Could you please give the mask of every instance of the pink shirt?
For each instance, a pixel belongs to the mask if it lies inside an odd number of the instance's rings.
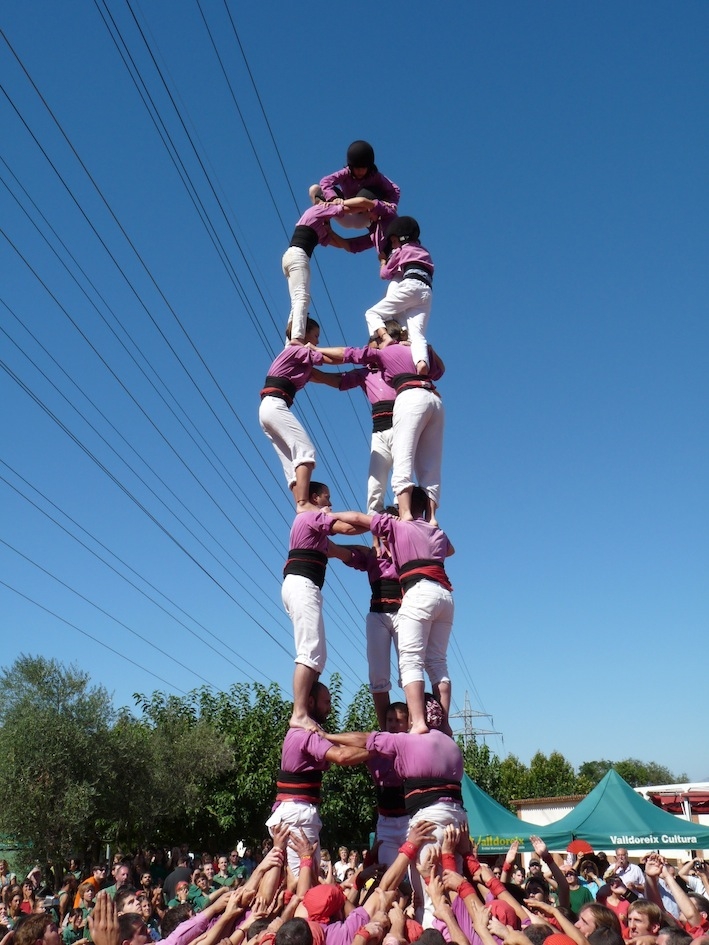
[[[286,378],[292,382],[296,390],[301,390],[310,379],[313,366],[323,364],[322,354],[305,346],[287,345],[271,364],[267,372],[267,376]]]
[[[398,572],[391,557],[378,557],[375,550],[364,547],[351,547],[352,559],[346,564],[355,569],[367,572],[370,582],[382,579],[398,580]]]
[[[368,736],[366,745],[367,749],[393,758],[396,772],[403,778],[442,778],[461,782],[463,773],[463,759],[461,751],[453,739],[439,731],[433,730],[426,734],[373,732]]]
[[[326,754],[334,746],[327,739],[317,733],[298,728],[288,729],[282,748],[281,765],[282,770],[295,773],[306,771],[327,771],[330,765],[325,759]]]
[[[381,350],[369,347],[363,348],[357,348],[345,347],[343,358],[345,363],[372,365],[379,367],[385,380],[390,381],[399,374],[416,374],[416,367],[412,358],[410,346],[394,343]],[[430,365],[427,380],[436,381],[443,375],[445,368],[429,345],[429,353]]]
[[[451,548],[450,541],[442,530],[422,519],[411,521],[402,521],[385,513],[376,513],[372,516],[371,529],[373,534],[386,540],[396,569],[400,572],[403,566],[409,562],[421,559],[437,561],[443,564]]]
[[[393,401],[396,396],[396,391],[385,379],[381,371],[371,368],[353,370],[342,374],[339,386],[340,391],[350,390],[359,387],[363,390],[369,402],[373,404],[383,401]]]
[[[332,232],[329,225],[329,221],[333,218],[342,216],[346,213],[343,206],[339,204],[318,204],[307,209],[297,222],[296,226],[308,226],[316,232],[319,244],[325,246],[331,242]]]
[[[398,248],[393,250],[386,263],[381,267],[380,274],[381,278],[387,280],[394,278],[402,278],[404,274],[403,266],[416,263],[432,274],[434,270],[434,265],[430,255],[426,249],[418,243],[406,243]]]
[[[309,511],[300,513],[295,518],[290,532],[289,549],[307,549],[327,553],[328,537],[336,521],[328,514],[321,511],[315,512]]]
[[[398,186],[378,171],[370,172],[362,178],[355,178],[352,174],[350,168],[347,166],[325,177],[320,182],[320,186],[326,199],[333,199],[340,197],[335,188],[339,188],[343,197],[346,199],[357,196],[361,189],[366,189],[376,193],[386,202],[398,204],[400,197],[400,190]]]

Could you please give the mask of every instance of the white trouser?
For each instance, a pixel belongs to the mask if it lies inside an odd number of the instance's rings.
[[[307,315],[310,303],[310,259],[307,253],[300,247],[289,247],[284,254],[282,260],[282,270],[288,281],[288,286],[291,302],[289,321],[291,325],[291,339],[305,339]]]
[[[384,510],[387,481],[393,465],[393,426],[387,430],[373,431],[371,438],[367,494],[367,514]]]
[[[436,582],[428,579],[422,579],[404,593],[398,619],[399,663],[402,687],[410,683],[424,680],[424,667],[433,687],[444,681],[449,681],[447,662],[447,650],[453,622],[454,606],[452,593]]]
[[[431,821],[435,826],[433,831],[435,839],[432,843],[425,844],[420,848],[418,856],[419,862],[423,862],[430,847],[434,844],[441,844],[444,836],[444,828],[449,825],[461,828],[467,823],[466,813],[460,804],[454,801],[440,800],[416,812],[411,818],[410,825],[412,826],[422,821]],[[418,891],[423,893],[423,915],[420,919],[417,911],[417,917],[425,929],[432,926],[434,921],[433,906],[425,886],[421,881],[420,875],[416,869],[412,868],[410,874],[412,884]],[[462,858],[457,856],[459,872],[462,867]]]
[[[366,639],[370,689],[371,692],[387,692],[391,690],[390,671],[390,654],[392,641],[398,654],[398,613],[388,613],[368,612],[366,619]]]
[[[423,361],[429,365],[428,349],[425,334],[430,314],[432,299],[432,290],[423,282],[413,278],[404,278],[399,281],[390,281],[385,297],[364,313],[370,336],[385,326],[387,320],[394,319],[407,329],[414,364]]]
[[[379,814],[376,827],[376,839],[381,842],[378,851],[378,864],[389,867],[397,857],[399,848],[406,840],[409,826],[409,819],[407,815],[396,817]]]
[[[370,222],[369,214],[364,212],[358,213],[346,213],[341,216],[336,218],[338,224],[344,228],[353,229],[368,229]]]
[[[303,801],[281,801],[266,822],[269,832],[273,836],[272,828],[276,825],[284,822],[295,828],[302,830],[309,841],[316,846],[313,864],[316,875],[319,869],[320,852],[319,839],[322,823],[317,806]],[[295,877],[299,875],[300,859],[290,845],[287,848],[287,860],[289,868]]]
[[[322,596],[320,588],[310,579],[301,575],[287,574],[282,583],[282,601],[293,625],[296,654],[295,661],[321,673],[324,669],[327,656],[324,625],[322,613]]]
[[[261,401],[259,409],[259,422],[264,432],[272,443],[281,462],[289,488],[296,484],[295,470],[297,466],[308,463],[315,465],[315,448],[303,427],[288,407],[283,399],[273,396],[266,396]]]
[[[397,496],[406,489],[418,483],[437,506],[440,504],[440,494],[443,436],[445,413],[441,399],[437,394],[424,388],[410,388],[399,393],[395,400],[393,414],[393,451],[392,490]]]

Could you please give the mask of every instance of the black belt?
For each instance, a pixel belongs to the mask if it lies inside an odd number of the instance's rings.
[[[275,376],[267,376],[264,387],[260,392],[261,399],[267,396],[273,396],[285,401],[290,409],[296,393],[296,388],[294,383],[287,378]]]
[[[424,376],[410,373],[403,373],[394,376],[391,380],[391,384],[395,389],[398,394],[406,390],[417,388],[428,390],[439,396],[436,388],[432,381]]]
[[[295,247],[303,249],[310,258],[319,241],[317,233],[313,228],[307,225],[298,225],[295,229],[290,244],[291,247]]]
[[[404,790],[407,813],[412,814],[442,799],[448,798],[462,805],[462,797],[461,782],[440,778],[427,777],[429,778],[407,778],[404,782]]]
[[[430,288],[432,288],[432,284],[433,278],[431,273],[424,269],[420,268],[404,270],[403,275],[403,279],[412,278],[425,284]]]
[[[277,801],[285,801],[293,799],[306,800],[314,804],[320,803],[321,797],[322,771],[287,772],[280,768],[277,775]]]
[[[289,550],[288,558],[283,571],[284,577],[290,574],[303,576],[309,579],[321,589],[324,584],[328,558],[325,553],[310,549],[296,549]]]
[[[382,432],[392,428],[393,424],[393,416],[394,400],[380,401],[372,404],[373,432]]]

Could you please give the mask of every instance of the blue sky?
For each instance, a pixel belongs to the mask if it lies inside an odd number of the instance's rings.
[[[328,3],[227,5],[219,0],[59,4],[33,0],[3,13],[1,318],[3,446],[1,467],[3,664],[25,651],[74,661],[112,692],[117,705],[132,704],[132,692],[275,680],[288,692],[293,664],[290,626],[280,604],[280,578],[292,512],[279,465],[257,422],[258,391],[285,324],[289,300],[279,261],[312,182],[343,165],[347,143],[360,136],[374,143],[379,167],[402,187],[401,211],[416,216],[438,269],[429,337],[448,367],[440,386],[447,412],[441,521],[458,550],[449,567],[458,607],[451,656],[455,703],[462,708],[466,689],[497,754],[561,751],[575,765],[598,758],[655,760],[698,779],[709,775],[698,689],[707,628],[707,169],[709,165],[706,50],[709,9],[702,3],[442,4],[425,10],[366,4],[338,11]],[[311,386],[298,402],[338,508],[364,505],[369,421],[364,398]],[[364,310],[384,292],[373,253],[355,256],[320,248],[313,286],[313,309],[328,343],[364,343]],[[347,697],[366,679],[363,621],[368,602],[366,580],[334,564],[328,573],[326,620],[332,669],[343,673]],[[106,25],[122,46],[198,200],[198,212]],[[71,534],[111,561],[112,571]]]

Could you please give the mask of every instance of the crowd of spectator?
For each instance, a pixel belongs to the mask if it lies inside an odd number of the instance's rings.
[[[478,860],[466,831],[446,827],[444,843],[431,846],[422,863],[418,858],[419,849],[431,840],[430,823],[413,827],[395,862],[387,870],[377,864],[376,851],[339,848],[335,857],[323,849],[319,858],[305,836],[283,825],[258,848],[234,848],[230,853],[193,855],[185,848],[146,852],[84,867],[72,858],[63,873],[35,866],[21,882],[0,859],[0,945],[144,945],[161,940],[170,945],[312,945],[445,945],[542,945],[634,945],[709,945],[709,865],[694,859],[675,867],[655,852],[633,864],[622,847],[610,859],[602,853],[552,855],[539,837],[530,837],[535,852],[525,871],[514,843],[504,857],[486,865]],[[434,926],[425,930],[417,923],[409,871],[417,867],[436,910]],[[298,855],[301,867],[296,880],[286,865],[288,847]]]

